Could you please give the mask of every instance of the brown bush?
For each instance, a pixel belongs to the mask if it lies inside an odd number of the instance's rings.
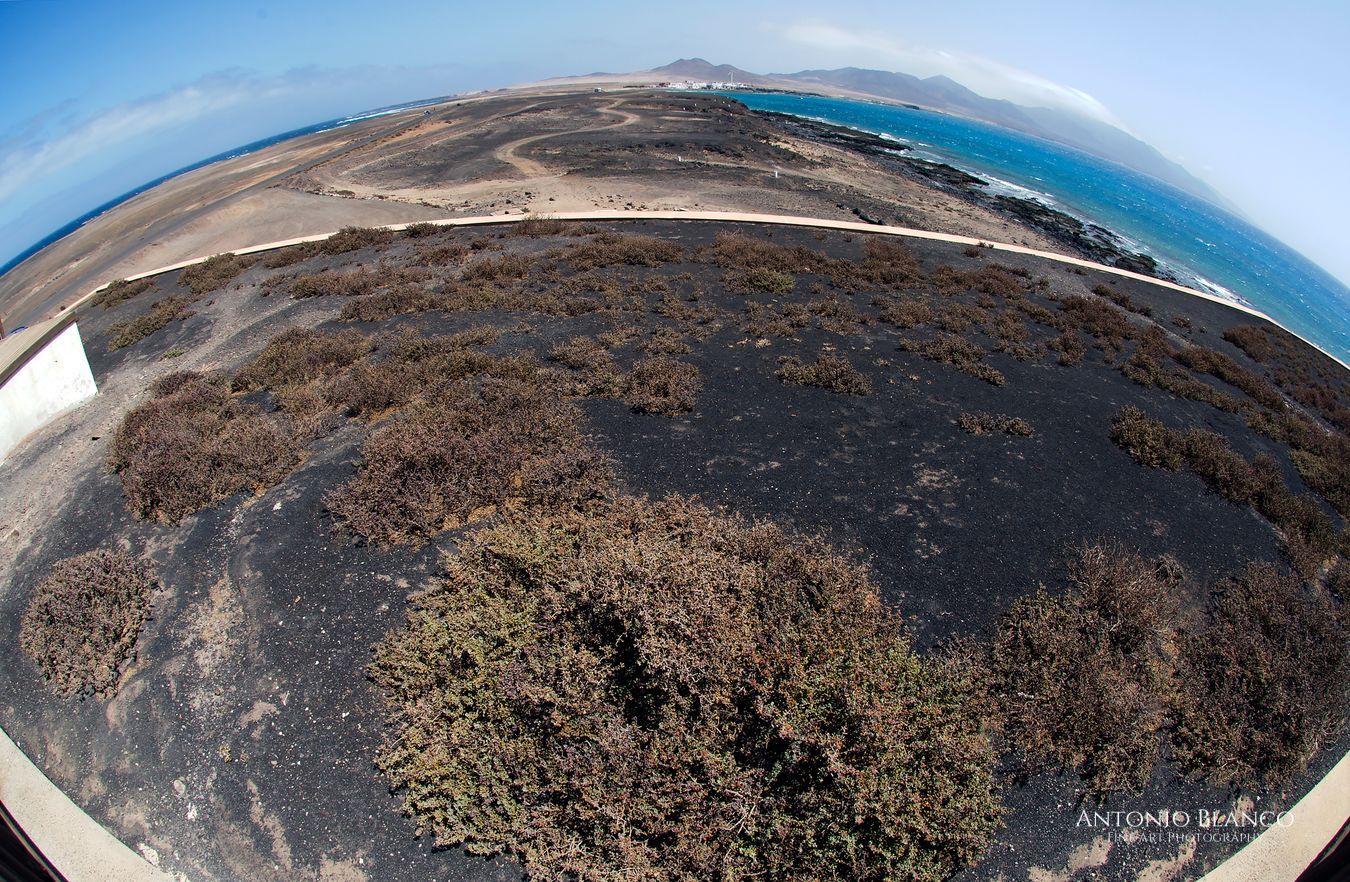
[[[365,335],[353,330],[323,331],[307,328],[291,328],[274,335],[255,358],[236,372],[232,381],[234,391],[248,391],[259,388],[278,389],[285,386],[306,383],[312,380],[334,376],[366,355],[372,348],[370,340]]]
[[[654,267],[681,260],[684,254],[683,248],[677,243],[646,235],[603,232],[554,252],[557,257],[566,261],[575,269],[581,271],[617,265]]]
[[[347,270],[326,270],[314,273],[298,275],[290,283],[290,294],[295,299],[303,299],[322,296],[335,296],[354,297],[367,294],[384,285],[386,280],[379,273],[361,268]]]
[[[786,247],[740,232],[726,232],[718,235],[710,251],[711,261],[724,268],[742,270],[763,270],[791,275],[801,272],[817,271],[825,266],[824,257],[804,247]]]
[[[508,253],[491,256],[478,257],[464,266],[460,279],[465,282],[494,282],[525,278],[529,274],[533,261],[528,255]]]
[[[321,242],[306,242],[267,252],[261,259],[261,263],[264,267],[272,269],[281,268],[293,265],[320,253]]]
[[[152,284],[151,279],[142,279],[135,281],[129,281],[125,279],[119,279],[110,283],[95,294],[90,301],[90,306],[100,306],[105,310],[135,297],[149,289]]]
[[[686,340],[686,335],[672,328],[664,327],[657,327],[637,347],[638,351],[652,355],[668,355],[685,354],[692,351],[692,347]]]
[[[449,243],[418,247],[415,258],[416,262],[422,265],[439,267],[457,264],[471,252],[468,247],[460,243]]]
[[[836,393],[859,395],[869,395],[874,391],[871,380],[852,366],[848,360],[830,353],[823,353],[813,363],[804,364],[796,357],[784,357],[780,359],[780,368],[775,375],[785,383],[823,388]]]
[[[1209,374],[1241,390],[1259,405],[1278,412],[1285,408],[1285,401],[1277,389],[1264,378],[1244,368],[1227,355],[1203,347],[1191,345],[1176,354],[1177,361],[1197,372]]]
[[[382,248],[394,239],[395,235],[393,231],[378,228],[346,227],[316,245],[323,254],[337,255],[369,247]]]
[[[928,360],[950,365],[963,372],[994,385],[1002,385],[1005,381],[1002,373],[983,363],[984,349],[974,342],[952,334],[943,334],[923,342],[907,338],[899,341],[898,348],[902,351],[915,353]]]
[[[150,612],[151,596],[157,583],[152,565],[120,551],[98,549],[58,561],[34,590],[23,615],[20,630],[20,647],[30,656],[46,678],[51,689],[62,697],[91,694],[107,699],[116,692],[124,665],[133,657],[138,636]]]
[[[905,329],[913,328],[930,322],[933,317],[933,311],[929,303],[922,299],[889,297],[881,299],[875,304],[880,307],[878,320]]]
[[[223,253],[212,257],[203,262],[188,266],[180,272],[179,283],[190,289],[193,295],[200,296],[221,288],[254,262],[253,258],[241,257],[228,253]]]
[[[958,420],[959,428],[972,435],[1000,434],[1028,437],[1034,435],[1034,430],[1030,423],[1020,417],[998,414],[980,413],[963,413]]]
[[[1136,331],[1120,310],[1098,299],[1073,296],[1062,299],[1059,303],[1062,317],[1071,324],[1093,337],[1099,347],[1108,354],[1120,351],[1125,341],[1136,337]]]
[[[1147,783],[1161,753],[1161,733],[1167,718],[1172,664],[1169,654],[1176,617],[1176,598],[1181,580],[1180,569],[1168,559],[1146,560],[1120,546],[1098,544],[1081,547],[1070,568],[1069,591],[1054,597],[1044,590],[1018,599],[998,625],[991,649],[991,675],[1009,740],[1027,754],[1080,772],[1090,793],[1098,797],[1113,791],[1138,791]]]
[[[431,311],[435,310],[454,311],[458,304],[443,293],[414,286],[399,286],[392,289],[367,296],[358,296],[344,303],[339,315],[339,321],[373,322],[385,321],[398,315]]]
[[[1105,284],[1098,284],[1092,289],[1094,294],[1107,299],[1124,309],[1146,317],[1151,317],[1154,313],[1149,305],[1136,303],[1129,295]]]
[[[1141,385],[1162,388],[1180,397],[1205,403],[1227,412],[1241,412],[1244,404],[1237,398],[1198,379],[1187,372],[1163,367],[1153,356],[1141,351],[1135,351],[1121,367],[1122,375]]]
[[[1275,350],[1265,330],[1259,326],[1247,325],[1238,325],[1223,331],[1223,339],[1238,347],[1249,357],[1258,362],[1267,362],[1275,356]]]
[[[161,394],[128,413],[117,429],[110,448],[109,467],[120,475],[127,502],[138,515],[172,523],[245,489],[259,492],[281,480],[299,460],[299,449],[288,427],[231,397],[225,379],[184,372],[156,385]]]
[[[175,295],[171,295],[155,302],[147,313],[136,318],[115,324],[109,329],[110,337],[108,349],[112,351],[132,345],[166,327],[174,321],[180,321],[193,315],[189,308],[194,301],[188,298]]]
[[[672,416],[688,412],[693,409],[702,386],[699,371],[695,366],[672,358],[659,356],[637,360],[624,380],[623,398],[636,412]]]
[[[746,270],[730,271],[724,275],[724,282],[734,290],[747,294],[760,293],[784,295],[792,292],[795,286],[795,277],[789,274],[762,268],[754,268]]]
[[[1251,564],[1242,577],[1226,581],[1212,597],[1205,626],[1184,639],[1180,674],[1186,690],[1175,711],[1174,753],[1180,767],[1220,785],[1269,786],[1287,783],[1328,739],[1341,734],[1350,682],[1350,658],[1347,654],[1347,632],[1326,595],[1268,564]]]
[[[449,227],[427,222],[410,223],[403,231],[404,237],[413,239],[424,238],[437,235],[444,232],[449,231]]]
[[[415,597],[407,625],[378,646],[370,674],[389,705],[391,729],[376,761],[402,793],[405,809],[437,844],[480,854],[507,853],[537,880],[811,879],[823,882],[944,879],[979,856],[1001,817],[991,775],[992,756],[963,679],[916,656],[865,573],[821,542],[715,514],[691,502],[674,497],[656,504],[626,498],[596,511],[517,520],[468,537],[443,578]]]
[[[1149,417],[1137,407],[1127,405],[1115,417],[1112,424],[1111,438],[1114,442],[1138,461],[1147,466],[1175,471],[1185,463],[1184,449],[1176,433],[1157,420]]]
[[[575,370],[589,371],[612,367],[613,360],[607,348],[593,338],[579,335],[552,347],[548,356],[550,360],[560,363]]]
[[[510,226],[508,235],[533,238],[562,235],[568,231],[568,222],[553,217],[537,215],[527,215]]]
[[[363,446],[358,474],[326,496],[326,504],[344,530],[377,544],[420,543],[437,534],[518,506],[576,504],[606,493],[610,472],[606,459],[583,442],[578,429],[579,413],[539,384],[513,379],[486,379],[481,381],[461,380],[445,386],[370,435]]]

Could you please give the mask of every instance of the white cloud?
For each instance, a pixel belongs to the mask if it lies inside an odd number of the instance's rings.
[[[247,101],[283,93],[289,89],[284,80],[262,81],[242,74],[225,73],[213,75],[172,91],[110,108],[66,125],[58,132],[48,131],[52,127],[36,119],[21,127],[22,134],[0,143],[0,202],[45,177],[130,141],[176,126],[194,121]]]
[[[765,26],[789,41],[849,58],[852,65],[877,64],[921,77],[945,75],[985,97],[1009,100],[1019,104],[1067,110],[1123,128],[1119,120],[1101,103],[1084,91],[1057,83],[1027,71],[986,58],[911,44],[877,32],[854,30],[819,20],[807,20],[785,25],[770,24]]]

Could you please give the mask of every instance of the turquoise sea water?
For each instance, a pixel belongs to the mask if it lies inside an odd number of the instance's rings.
[[[1230,212],[1146,175],[1068,147],[984,123],[929,111],[843,99],[770,93],[723,92],[754,109],[794,114],[891,137],[910,147],[909,156],[947,163],[986,179],[992,191],[1038,199],[1078,217],[1105,226],[1165,265],[1184,283],[1250,305],[1344,361],[1350,361],[1350,289],[1294,250]]]

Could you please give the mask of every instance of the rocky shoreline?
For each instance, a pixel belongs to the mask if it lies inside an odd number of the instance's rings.
[[[937,187],[970,203],[1042,233],[1085,259],[1170,281],[1179,281],[1160,266],[1151,256],[1133,250],[1114,232],[1095,223],[1087,222],[1035,200],[992,193],[984,188],[988,181],[950,165],[905,156],[910,149],[907,145],[871,133],[819,121],[771,111],[753,111],[794,136],[862,154],[884,165],[892,171]],[[880,224],[881,220],[858,213],[864,221]]]

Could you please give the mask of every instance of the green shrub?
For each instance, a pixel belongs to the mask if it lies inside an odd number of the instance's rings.
[[[299,461],[299,449],[288,427],[255,408],[232,398],[225,380],[182,371],[165,377],[154,386],[155,398],[129,412],[117,428],[110,448],[109,467],[120,476],[127,502],[138,515],[172,523],[245,489],[259,492],[281,480]]]
[[[194,314],[189,310],[194,300],[176,295],[171,295],[155,302],[147,313],[136,318],[113,325],[109,330],[111,334],[108,349],[112,351],[132,345],[166,327],[174,321],[180,321]]]
[[[135,644],[150,610],[151,597],[156,581],[152,566],[121,551],[98,549],[58,561],[35,589],[22,616],[19,645],[33,659],[54,692],[63,697],[91,694],[107,699],[115,693],[125,664],[133,657]]]
[[[1090,793],[1098,797],[1118,790],[1139,791],[1147,783],[1161,753],[1161,732],[1166,722],[1172,664],[1169,654],[1176,617],[1176,597],[1181,580],[1180,570],[1170,559],[1146,560],[1119,546],[1098,544],[1081,547],[1070,568],[1070,590],[1056,597],[1041,589],[1016,601],[998,624],[990,653],[990,671],[1009,740],[1027,754],[1080,772]]]
[[[963,679],[917,657],[864,571],[817,541],[714,514],[692,502],[673,498],[655,504],[627,498],[593,512],[516,519],[466,538],[444,577],[416,596],[407,624],[378,645],[370,674],[389,705],[391,728],[376,761],[403,795],[405,809],[436,843],[480,854],[507,853],[535,880],[754,879],[936,882],[978,858],[1000,819],[991,773],[992,755]]]
[[[692,411],[702,384],[698,369],[692,365],[672,358],[659,356],[637,360],[624,381],[623,399],[637,412],[673,416]]]
[[[857,395],[868,395],[872,393],[873,387],[871,380],[852,366],[848,360],[834,354],[823,353],[812,364],[804,364],[796,357],[784,357],[780,359],[780,368],[775,375],[785,383],[823,388],[832,392]]]
[[[431,393],[369,436],[362,448],[358,473],[326,497],[326,504],[344,530],[377,544],[420,543],[443,530],[456,528],[506,510],[529,505],[578,503],[605,493],[610,471],[605,459],[585,444],[579,433],[579,413],[540,384],[513,379],[459,380]]]
[[[1183,641],[1181,675],[1186,690],[1175,711],[1174,753],[1180,767],[1220,785],[1269,786],[1287,783],[1322,745],[1342,732],[1350,679],[1350,658],[1347,654],[1348,633],[1327,596],[1267,564],[1251,564],[1241,577],[1226,581],[1212,597],[1205,625]]]

